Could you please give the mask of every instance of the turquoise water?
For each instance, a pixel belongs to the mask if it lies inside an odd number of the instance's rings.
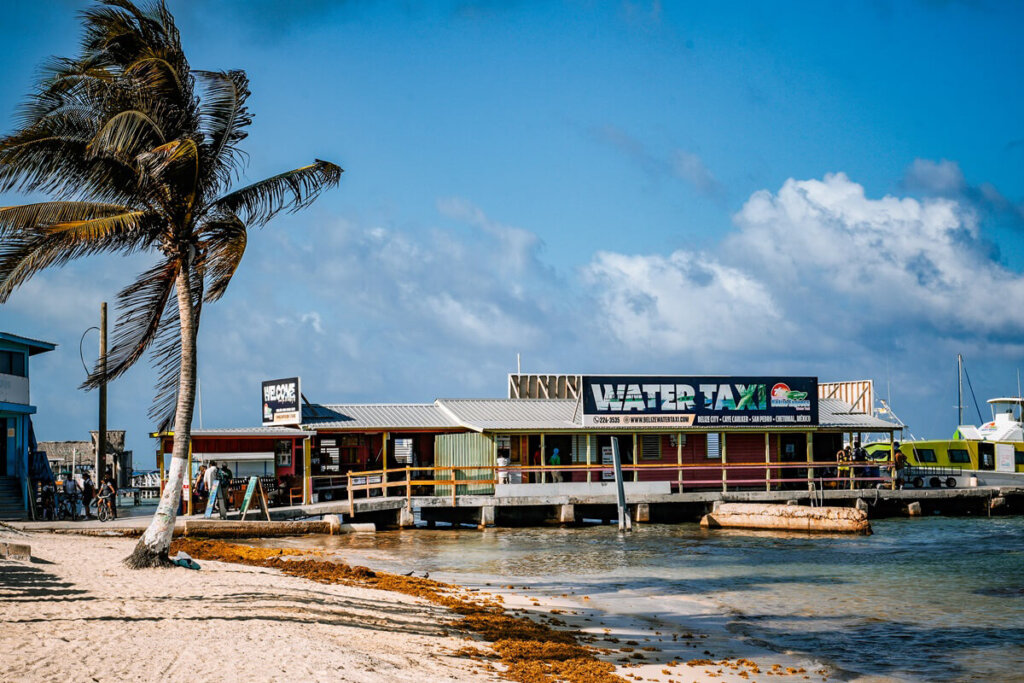
[[[774,651],[801,653],[834,666],[843,678],[860,674],[918,681],[990,680],[999,681],[1024,680],[1024,517],[1008,518],[936,518],[875,521],[873,536],[792,536],[769,532],[705,531],[694,525],[644,525],[632,534],[620,535],[611,527],[472,530],[421,530],[335,537],[323,543],[380,568],[427,571],[479,586],[486,579],[529,586],[533,594],[580,590],[602,596],[628,595],[634,613],[638,596],[665,603],[676,597],[692,597],[712,604],[732,636]]]

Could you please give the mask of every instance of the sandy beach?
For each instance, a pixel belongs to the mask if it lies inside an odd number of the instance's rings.
[[[136,543],[133,539],[34,534],[7,540],[32,544],[32,563],[0,560],[0,651],[3,655],[0,681],[181,681],[199,679],[234,681],[338,680],[353,681],[493,681],[475,662],[449,654],[467,645],[463,635],[444,627],[451,614],[443,608],[406,595],[337,585],[325,585],[284,575],[273,570],[204,560],[200,572],[182,569],[132,571],[119,564]]]
[[[491,644],[450,624],[459,619],[450,608],[406,594],[347,585],[329,585],[283,574],[279,569],[203,560],[200,572],[182,569],[131,571],[119,564],[135,544],[133,539],[33,533],[19,538],[32,544],[33,562],[0,561],[0,651],[6,653],[1,680],[131,680],[184,680],[211,675],[221,680],[470,681],[497,680],[505,667],[492,659]],[[582,595],[546,596],[501,585],[468,591],[467,596],[497,595],[510,615],[577,632],[581,644],[592,647],[600,660],[614,664],[616,680],[683,681],[828,680],[830,672],[805,661],[747,648],[720,655],[721,639],[697,632],[667,632],[633,618],[604,614],[599,604]]]

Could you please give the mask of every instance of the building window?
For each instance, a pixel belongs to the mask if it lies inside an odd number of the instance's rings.
[[[924,463],[937,463],[937,458],[934,449],[915,449],[915,453],[918,461]]]
[[[0,351],[0,374],[14,375],[23,377],[26,376],[26,367],[25,356],[22,352],[4,351]]]
[[[662,437],[660,434],[648,435],[646,434],[642,436],[641,445],[641,459],[646,460],[660,460],[662,455],[661,450]]]
[[[720,433],[708,433],[706,436],[706,455],[708,459],[721,459]]]
[[[971,462],[969,452],[965,449],[948,449],[949,462],[956,464],[968,464]]]
[[[1018,466],[1024,465],[1024,451],[1015,451],[1015,464]]]

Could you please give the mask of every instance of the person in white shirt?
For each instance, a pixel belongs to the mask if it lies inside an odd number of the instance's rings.
[[[217,463],[212,461],[207,468],[203,476],[205,486],[208,496],[212,492],[213,484],[216,481]]]
[[[72,473],[67,473],[63,485],[63,490],[64,494],[70,502],[73,514],[77,516],[77,508],[76,495],[80,490],[80,488]]]

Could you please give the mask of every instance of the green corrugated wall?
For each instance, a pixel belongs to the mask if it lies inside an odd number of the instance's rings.
[[[473,432],[468,433],[446,434],[436,435],[434,447],[435,465],[441,467],[455,466],[459,467],[477,465],[494,466],[494,442],[491,436]],[[475,484],[471,485],[457,485],[456,495],[471,494],[494,494],[494,486],[489,484]],[[493,479],[493,470],[464,469],[456,471],[456,479]],[[451,496],[451,485],[435,485],[435,495]],[[435,478],[446,479],[450,478],[448,472],[435,472]]]

